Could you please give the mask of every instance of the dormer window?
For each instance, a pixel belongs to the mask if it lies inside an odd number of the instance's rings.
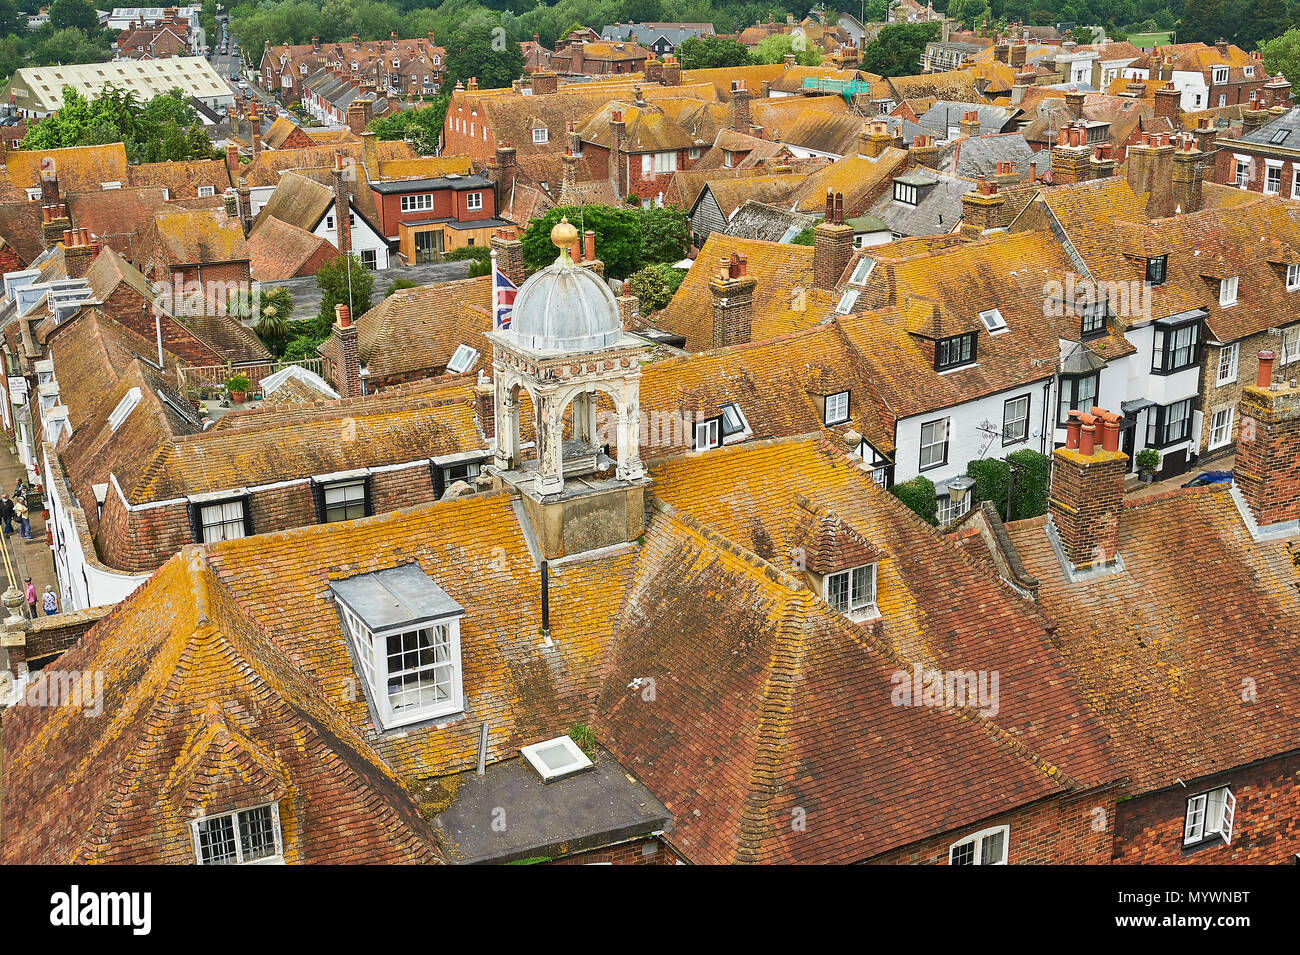
[[[976,333],[972,333],[941,339],[935,344],[935,362],[934,366],[936,371],[943,371],[974,363],[976,352]]]
[[[1227,84],[1229,75],[1229,68],[1226,66],[1215,66],[1212,71],[1212,84],[1217,85]]]
[[[1190,797],[1186,806],[1183,846],[1187,847],[1218,840],[1230,845],[1233,831],[1236,800],[1228,787],[1222,787]]]
[[[283,862],[281,831],[278,807],[278,802],[267,805],[220,815],[205,817],[192,821],[191,827],[196,863],[202,865],[272,864]]]
[[[1292,264],[1287,266],[1286,275],[1286,287],[1288,291],[1300,289],[1300,264]]]
[[[843,423],[849,420],[849,392],[845,391],[825,396],[824,424],[831,426]]]
[[[1167,254],[1146,259],[1146,282],[1153,286],[1163,285],[1166,279],[1167,263]]]
[[[1080,317],[1080,326],[1081,338],[1086,339],[1095,338],[1105,334],[1107,309],[1105,301],[1091,301],[1084,304]]]
[[[549,140],[549,129],[544,127],[542,128],[534,128],[532,131],[532,140],[534,144],[546,144]]]
[[[459,713],[464,709],[459,626],[464,609],[415,564],[398,567],[331,583],[341,624],[367,687],[372,711],[380,728],[385,730]]]
[[[1237,276],[1231,276],[1221,280],[1220,285],[1219,303],[1220,307],[1229,307],[1235,305],[1237,301],[1238,282],[1239,280]]]
[[[722,416],[698,421],[695,426],[694,445],[694,450],[705,450],[719,447],[721,442]]]
[[[918,191],[915,185],[901,182],[895,181],[894,186],[894,199],[912,206],[917,206]]]
[[[746,419],[739,406],[734,403],[728,403],[721,406],[722,415],[721,420],[721,427],[723,440],[736,436],[748,436],[750,429]]]
[[[876,585],[876,565],[875,563],[829,574],[824,577],[824,599],[837,612],[847,615],[867,614],[875,617]]]

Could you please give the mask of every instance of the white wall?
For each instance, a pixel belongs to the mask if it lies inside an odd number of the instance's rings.
[[[1173,71],[1171,80],[1175,88],[1179,90],[1181,94],[1180,107],[1185,111],[1190,111],[1206,109],[1212,106],[1208,101],[1208,88],[1203,73],[1192,71]]]
[[[380,271],[389,267],[389,248],[387,242],[367,224],[366,220],[354,208],[350,207],[353,214],[350,240],[353,253],[360,257],[362,251],[373,250],[376,254],[376,269]],[[333,213],[332,205],[314,231],[316,236],[328,239],[337,248],[339,244],[337,228],[328,228],[326,224]]]

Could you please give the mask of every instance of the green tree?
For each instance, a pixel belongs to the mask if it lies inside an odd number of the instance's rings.
[[[55,0],[49,9],[49,22],[56,31],[67,28],[77,29],[89,34],[99,32],[99,21],[95,6],[86,0]]]
[[[362,266],[356,255],[340,255],[321,266],[316,275],[317,283],[323,294],[318,319],[323,324],[325,333],[321,338],[327,337],[335,316],[335,306],[339,304],[350,305],[351,314],[358,318],[370,309],[373,286],[373,274]],[[349,285],[349,271],[351,276]]]
[[[508,87],[523,74],[523,57],[519,44],[507,36],[503,27],[483,16],[472,18],[453,34],[447,46],[448,51],[444,81],[449,87],[458,82],[467,83],[471,77],[476,77],[480,88],[491,89]]]
[[[775,34],[764,39],[758,43],[753,52],[753,58],[756,63],[774,64],[783,62],[785,55],[793,52],[796,57],[796,64],[804,66],[819,66],[822,61],[822,55],[815,45],[809,44],[803,35]]]
[[[1178,41],[1183,42],[1191,42],[1198,41],[1213,44],[1223,31],[1224,9],[1223,0],[1187,0],[1182,18],[1178,24]]]
[[[521,238],[525,266],[530,270],[547,266],[556,260],[559,254],[550,237],[552,228],[564,217],[576,227],[594,231],[596,238],[597,255],[604,264],[606,274],[613,278],[626,278],[646,263],[642,259],[642,244],[639,232],[641,210],[631,208],[591,205],[581,208],[573,206],[552,208],[543,217],[532,219]]]
[[[861,68],[865,71],[888,77],[914,75],[919,68],[920,58],[927,44],[938,37],[939,25],[932,24],[892,24],[884,27],[863,52]]]
[[[908,481],[896,484],[891,489],[891,493],[929,524],[936,525],[938,508],[936,491],[934,483],[923,476],[919,475]]]
[[[11,0],[0,0],[0,37],[18,37],[26,32],[26,17],[20,17],[16,4]]]
[[[368,128],[373,131],[379,140],[407,140],[417,152],[423,155],[435,155],[438,151],[442,130],[450,100],[450,93],[439,93],[430,101],[416,109],[398,111],[373,121]]]
[[[630,278],[631,291],[639,300],[644,314],[667,306],[673,294],[667,279],[658,266],[647,266],[634,273]]]
[[[792,244],[807,246],[814,246],[815,243],[813,229],[810,227],[802,230],[798,233],[790,240]]]
[[[292,322],[293,302],[289,291],[281,286],[269,289],[259,289],[254,292],[233,291],[227,304],[227,313],[252,329],[274,354],[280,355],[293,334],[294,326]]]
[[[641,237],[640,262],[647,264],[679,261],[690,245],[690,228],[685,210],[673,206],[637,210],[640,220],[638,229]]]
[[[1295,86],[1300,86],[1300,29],[1292,28],[1274,39],[1264,42],[1260,47],[1262,57],[1265,67],[1272,76],[1280,73]]]
[[[385,298],[390,296],[399,290],[418,287],[418,283],[407,279],[397,278],[391,283],[385,293]]]
[[[1285,0],[1251,0],[1248,18],[1236,35],[1236,43],[1250,49],[1257,49],[1266,41],[1284,35],[1291,23],[1291,19],[1287,14]]]
[[[675,54],[684,69],[724,68],[751,65],[754,61],[748,49],[733,38],[714,36],[686,38],[676,49]]]

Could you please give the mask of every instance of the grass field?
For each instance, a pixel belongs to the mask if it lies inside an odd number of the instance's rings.
[[[1127,41],[1135,47],[1143,48],[1158,47],[1171,44],[1171,32],[1155,32],[1153,33],[1130,34]]]

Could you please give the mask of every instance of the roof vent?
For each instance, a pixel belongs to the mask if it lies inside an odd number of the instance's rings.
[[[543,742],[522,747],[520,753],[545,784],[594,768],[594,764],[567,735]]]

